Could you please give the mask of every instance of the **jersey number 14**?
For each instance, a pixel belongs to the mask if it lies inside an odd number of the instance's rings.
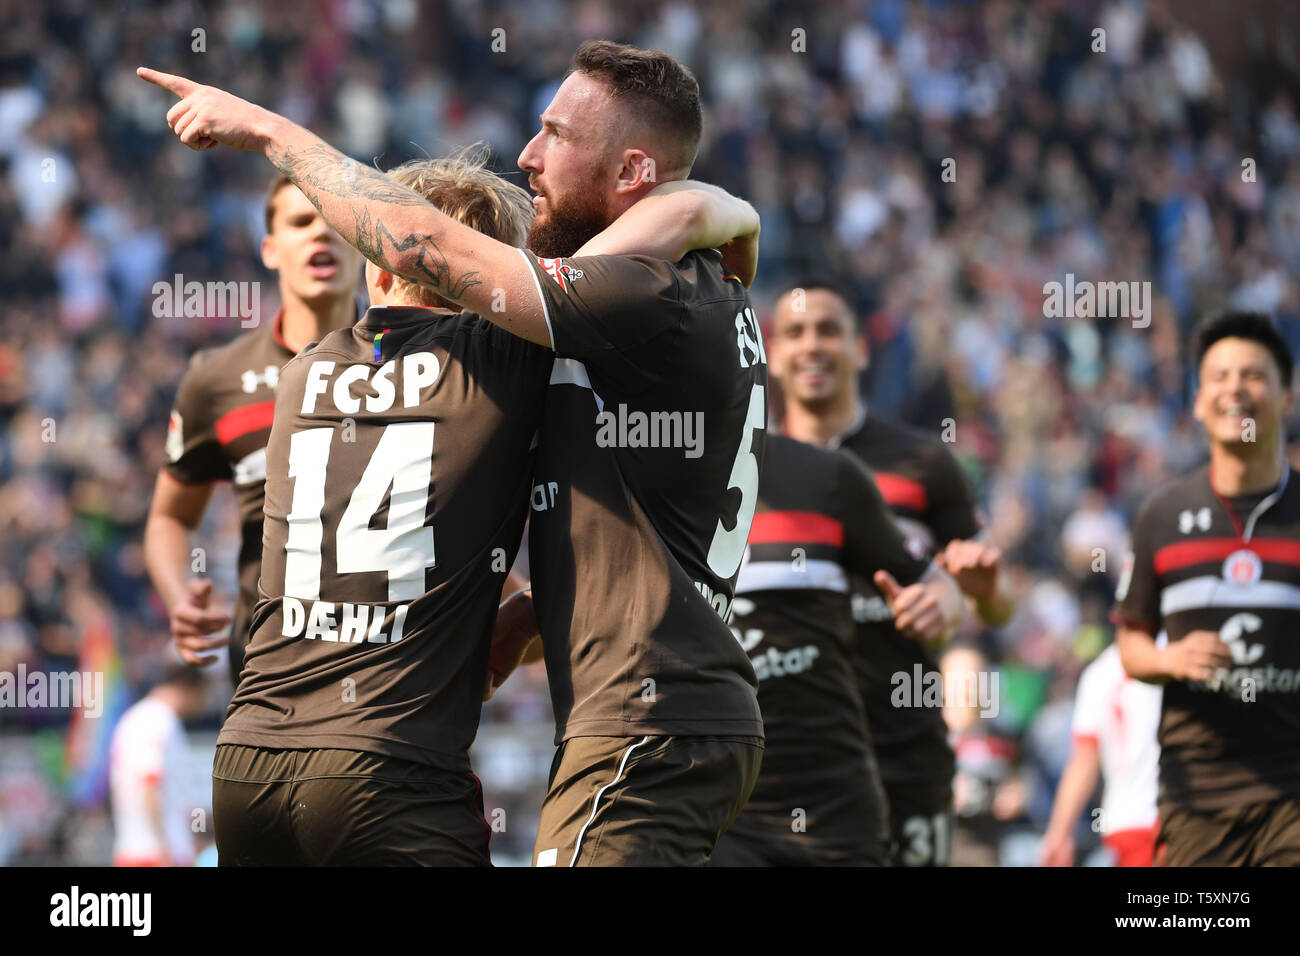
[[[399,422],[386,426],[336,528],[336,569],[339,574],[387,571],[389,602],[412,602],[425,593],[425,572],[436,565],[433,529],[425,525],[433,450],[435,422]],[[295,482],[290,511],[286,517],[289,528],[286,544],[285,594],[304,600],[320,600],[326,472],[334,430],[327,427],[302,430],[291,435],[288,474]],[[391,486],[386,527],[372,530],[370,524]]]

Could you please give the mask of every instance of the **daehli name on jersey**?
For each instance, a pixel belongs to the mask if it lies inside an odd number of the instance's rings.
[[[375,644],[396,643],[402,640],[404,625],[410,605],[400,604],[393,608],[391,628],[387,622],[388,608],[382,604],[340,603],[318,600],[301,600],[287,596],[282,598],[283,619],[282,636],[345,644],[371,643]]]

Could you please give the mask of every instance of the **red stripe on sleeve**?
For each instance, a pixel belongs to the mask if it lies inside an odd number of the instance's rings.
[[[748,539],[750,544],[779,543],[790,543],[823,544],[842,548],[844,541],[844,528],[841,522],[828,516],[816,513],[795,511],[769,511],[755,514]]]
[[[273,421],[274,409],[274,399],[238,408],[227,413],[216,421],[215,430],[218,441],[224,445],[229,444],[244,435],[270,427]]]
[[[893,508],[905,507],[921,512],[927,510],[928,499],[924,485],[914,480],[901,476],[883,472],[874,472],[873,476],[886,502]]]

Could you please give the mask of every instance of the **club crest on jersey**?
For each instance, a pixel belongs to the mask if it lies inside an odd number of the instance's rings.
[[[1258,582],[1262,576],[1262,562],[1258,555],[1249,549],[1241,549],[1232,553],[1225,559],[1222,569],[1223,578],[1229,583],[1237,586],[1248,587]]]
[[[275,366],[268,364],[260,375],[253,370],[245,370],[241,376],[241,383],[242,391],[250,394],[256,391],[259,385],[264,385],[270,388],[274,389],[277,383],[279,369]]]
[[[584,272],[569,265],[562,263],[560,259],[550,258],[539,258],[539,263],[550,277],[567,293],[569,284],[583,277]]]

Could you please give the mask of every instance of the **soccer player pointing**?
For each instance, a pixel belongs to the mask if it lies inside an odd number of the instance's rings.
[[[741,810],[758,774],[763,732],[753,668],[725,623],[756,502],[766,423],[766,354],[743,282],[711,247],[758,233],[725,228],[692,246],[645,249],[655,257],[590,254],[584,244],[666,181],[685,179],[694,160],[702,125],[698,86],[688,71],[664,54],[599,42],[584,44],[519,161],[537,192],[531,254],[459,225],[375,170],[349,160],[304,128],[222,91],[144,69],[139,74],[181,96],[167,118],[182,142],[198,150],[220,144],[261,152],[303,189],[333,227],[381,269],[424,286],[518,336],[555,350],[536,464],[529,555],[560,746],[539,828],[537,864],[707,864],[718,837]],[[716,197],[698,189],[699,208],[687,217],[707,223]],[[642,426],[653,421],[653,441]]]
[[[1165,684],[1160,728],[1160,838],[1169,865],[1300,865],[1300,596],[1300,491],[1284,458],[1283,421],[1291,406],[1292,358],[1288,346],[1265,315],[1230,312],[1204,325],[1196,340],[1199,381],[1193,412],[1209,434],[1210,464],[1159,489],[1143,504],[1134,523],[1132,548],[1117,592],[1118,645],[1126,673],[1139,680]],[[1154,634],[1166,630],[1168,645],[1158,647]]]

